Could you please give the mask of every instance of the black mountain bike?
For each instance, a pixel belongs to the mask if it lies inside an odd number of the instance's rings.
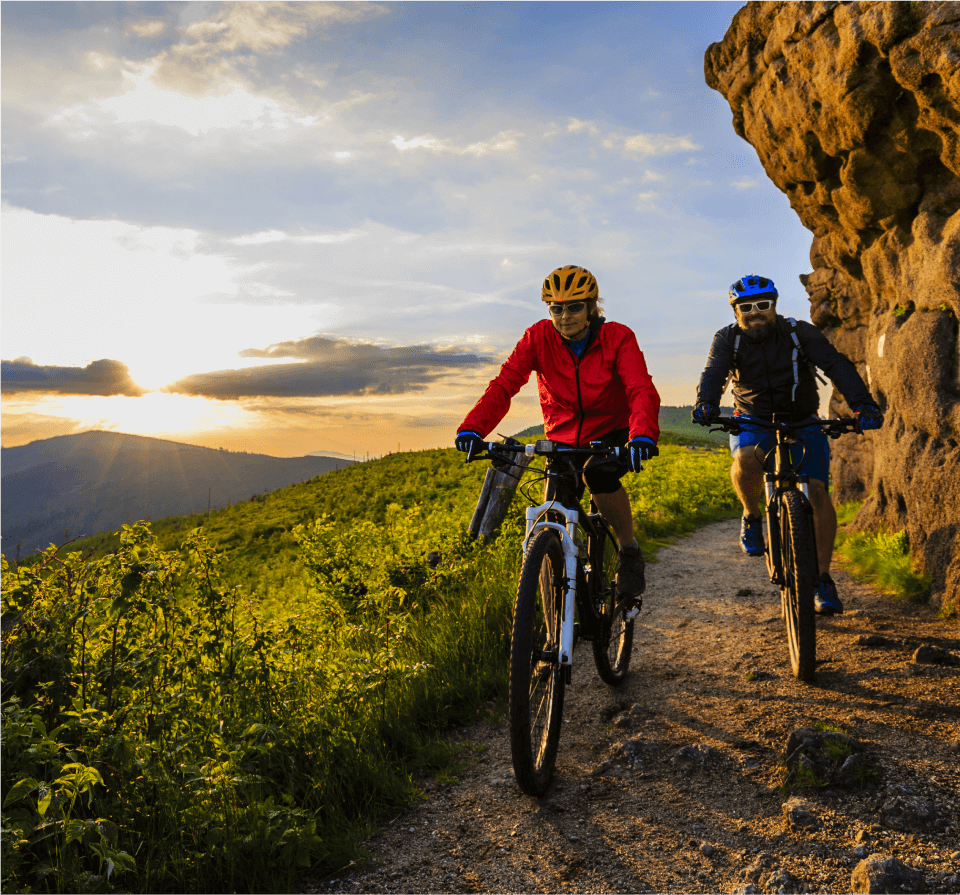
[[[814,677],[816,663],[816,632],[814,599],[819,583],[819,572],[813,516],[808,487],[809,477],[801,473],[807,459],[807,453],[800,436],[800,429],[820,428],[831,438],[837,438],[846,432],[855,430],[856,419],[820,420],[798,424],[779,420],[775,414],[770,422],[754,418],[721,417],[712,424],[724,431],[739,435],[744,421],[776,434],[776,444],[763,459],[765,490],[767,503],[765,556],[771,583],[779,584],[792,670],[797,679],[807,682]],[[795,465],[790,447],[799,443],[803,449],[800,461]]]
[[[615,462],[626,455],[626,448],[572,448],[548,441],[532,443],[484,443],[485,452],[473,459],[490,459],[503,468],[517,452],[546,458],[544,474],[525,483],[520,492],[534,504],[526,489],[545,479],[544,503],[527,508],[523,562],[518,585],[511,644],[509,682],[509,713],[513,767],[520,788],[530,795],[541,796],[549,785],[555,763],[561,728],[565,687],[570,683],[575,645],[579,639],[591,642],[596,667],[603,681],[615,687],[625,680],[632,653],[635,620],[642,604],[638,597],[617,598],[615,581],[619,545],[591,499],[590,512],[584,512],[579,500],[585,487],[573,460],[592,456],[594,462]]]

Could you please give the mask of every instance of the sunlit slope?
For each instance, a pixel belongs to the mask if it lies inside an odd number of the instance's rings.
[[[222,556],[221,566],[226,582],[242,585],[247,594],[291,607],[307,597],[309,579],[297,557],[297,545],[291,530],[326,515],[347,528],[362,522],[372,522],[370,550],[378,550],[377,529],[396,523],[397,514],[414,513],[424,555],[435,547],[443,532],[470,523],[488,462],[464,463],[464,455],[450,448],[395,454],[330,473],[208,514],[173,517],[151,523],[162,549],[177,549],[190,529],[200,527],[213,548]],[[639,475],[628,474],[623,481],[633,501],[639,538],[648,554],[667,537],[733,513],[736,501],[728,480],[729,454],[723,448],[697,449],[678,443],[681,439],[668,435],[661,442],[661,454]],[[520,496],[513,511],[520,515],[527,501]],[[89,548],[97,539],[88,539],[77,546]],[[101,546],[109,548],[117,540],[112,536]],[[538,496],[540,485],[533,485],[529,493]],[[531,469],[523,479],[530,482],[535,474]]]
[[[442,525],[450,525],[453,518],[469,523],[487,466],[482,463],[464,464],[464,455],[450,448],[417,452],[399,453],[317,476],[311,480],[254,497],[212,512],[170,517],[153,521],[151,526],[163,549],[177,549],[188,531],[199,526],[222,558],[222,570],[228,582],[243,585],[250,594],[281,599],[302,595],[306,580],[296,558],[296,544],[291,533],[296,524],[311,523],[325,514],[347,525],[367,520],[380,527],[387,519],[387,507],[393,503],[406,510],[419,503],[423,517],[443,518]],[[80,541],[76,546],[84,550],[102,541],[101,549],[109,548],[118,541],[114,535]],[[431,549],[427,539],[424,550]]]

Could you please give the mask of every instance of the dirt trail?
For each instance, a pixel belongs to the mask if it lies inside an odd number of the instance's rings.
[[[588,644],[580,646],[567,699],[555,779],[541,800],[522,795],[513,778],[503,706],[491,706],[491,720],[451,734],[464,745],[458,784],[423,780],[427,799],[380,829],[365,842],[374,864],[324,880],[303,880],[302,892],[851,892],[851,872],[865,854],[890,854],[921,872],[930,891],[957,891],[960,843],[960,668],[911,662],[916,647],[930,643],[958,652],[960,635],[956,621],[940,621],[929,607],[893,601],[837,572],[835,578],[848,612],[842,617],[818,620],[818,675],[814,684],[800,684],[790,674],[776,588],[769,583],[762,558],[746,558],[737,548],[737,521],[714,524],[661,551],[659,562],[648,566],[648,587],[629,678],[618,690],[607,687],[597,676]],[[784,818],[784,747],[793,729],[817,721],[836,726],[865,744],[877,764],[878,780],[863,789],[837,787],[800,792],[817,821],[811,826],[792,829]],[[882,808],[897,797],[933,807],[926,815],[891,819]],[[857,644],[862,635],[874,635],[872,646]]]

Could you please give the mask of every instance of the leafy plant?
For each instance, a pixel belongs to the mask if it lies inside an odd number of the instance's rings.
[[[477,544],[465,532],[486,469],[449,450],[396,455],[359,465],[210,514],[126,526],[108,538],[45,552],[13,567],[2,562],[2,889],[86,891],[114,886],[137,892],[292,888],[298,871],[309,864],[330,872],[363,858],[359,843],[372,821],[419,798],[413,767],[453,780],[456,757],[444,735],[453,726],[480,720],[506,696],[506,665],[523,526],[522,501],[517,500],[496,539]],[[651,560],[658,546],[707,522],[736,515],[739,506],[729,484],[727,455],[666,444],[642,475],[625,478],[637,517],[636,532]]]

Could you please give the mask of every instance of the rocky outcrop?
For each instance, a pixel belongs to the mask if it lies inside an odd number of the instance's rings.
[[[885,428],[866,437],[848,436],[836,443],[832,469],[836,501],[867,498],[856,520],[857,527],[908,531],[912,553],[931,577],[934,600],[953,605],[960,603],[960,368],[957,343],[960,308],[960,3],[858,2],[749,3],[736,14],[723,40],[710,46],[705,57],[706,81],[730,102],[736,132],[754,146],[767,173],[814,236],[811,251],[812,273],[800,277],[811,301],[811,318],[857,366],[886,414]],[[836,391],[830,409],[840,416],[849,411]]]

